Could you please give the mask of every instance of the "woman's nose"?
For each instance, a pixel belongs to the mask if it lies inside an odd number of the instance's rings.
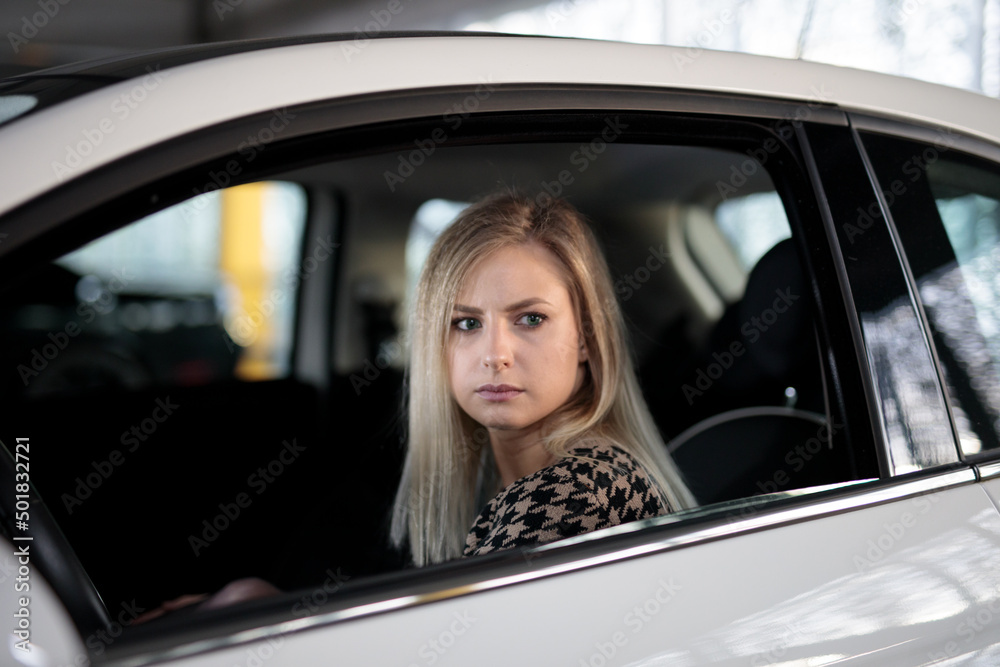
[[[488,329],[485,338],[485,349],[483,355],[483,362],[486,367],[498,370],[510,366],[512,362],[513,353],[510,333],[502,326],[493,326]]]

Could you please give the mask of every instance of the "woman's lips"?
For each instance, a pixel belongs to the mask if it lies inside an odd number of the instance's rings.
[[[518,388],[508,384],[495,385],[487,384],[477,388],[476,393],[485,400],[492,401],[504,401],[509,400],[523,393],[523,389]]]

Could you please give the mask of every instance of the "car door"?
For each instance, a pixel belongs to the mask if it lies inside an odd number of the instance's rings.
[[[769,167],[776,181],[796,194],[783,200],[809,248],[813,285],[826,306],[817,317],[829,365],[821,369],[848,384],[830,390],[831,427],[814,431],[813,440],[863,461],[870,436],[878,477],[713,505],[643,526],[636,525],[509,555],[497,554],[493,577],[434,567],[424,573],[428,583],[384,602],[403,607],[370,619],[339,623],[354,614],[345,598],[330,614],[330,632],[282,636],[284,654],[301,660],[336,646],[358,661],[370,657],[375,638],[386,632],[406,640],[378,651],[379,659],[407,664],[465,664],[486,655],[504,662],[570,662],[583,665],[696,663],[771,664],[851,659],[872,664],[921,664],[958,656],[989,663],[995,641],[992,632],[967,633],[967,623],[995,606],[996,576],[988,567],[996,546],[997,512],[971,467],[961,463],[929,336],[888,224],[865,226],[865,247],[849,243],[858,211],[879,211],[870,176],[846,118],[835,113],[794,126]],[[713,137],[742,150],[719,182],[737,187],[749,129],[713,123]],[[767,138],[776,137],[792,109],[742,121],[771,130],[748,149],[764,149]],[[669,112],[657,119],[622,118],[643,128],[685,126],[684,141],[696,142],[697,131]],[[785,467],[808,455],[815,443],[786,441]],[[758,480],[761,491],[772,491],[785,470],[775,469],[772,477]],[[562,129],[585,122],[567,115],[559,120]],[[801,152],[796,158],[783,151],[790,142]],[[420,610],[419,601],[449,597]],[[849,352],[828,341],[839,338]]]
[[[274,438],[243,434],[255,447],[222,450],[211,470],[240,466],[226,485],[184,486],[184,469],[164,476],[194,500],[170,532],[151,524],[102,534],[78,527],[71,540],[87,569],[107,552],[108,607],[117,610],[134,592],[147,607],[192,581],[208,588],[247,573],[244,557],[269,568],[289,594],[235,609],[169,618],[104,639],[81,636],[90,658],[112,664],[310,663],[329,659],[370,664],[564,663],[589,665],[690,663],[819,664],[853,658],[858,664],[921,664],[955,657],[989,664],[997,634],[982,619],[996,609],[1000,579],[989,567],[998,546],[999,516],[973,461],[959,455],[953,404],[939,369],[940,353],[896,230],[862,144],[845,113],[823,100],[785,102],[746,96],[594,82],[542,86],[507,73],[504,87],[462,75],[406,84],[389,92],[329,99],[294,90],[280,135],[271,127],[275,109],[237,111],[110,161],[3,218],[13,242],[0,247],[6,277],[42,266],[102,234],[205,191],[273,179],[307,187],[311,206],[302,250],[292,379],[321,402],[317,417],[301,416],[313,433],[296,468]],[[399,436],[392,428],[401,380],[400,328],[391,307],[406,295],[406,247],[420,206],[432,200],[465,201],[500,181],[577,201],[598,224],[644,357],[646,399],[690,477],[703,480],[704,506],[544,546],[407,570],[384,542],[382,520],[398,474]],[[754,194],[771,196],[788,236],[783,257],[798,262],[790,273],[749,269],[730,294],[719,242],[707,240],[719,203]],[[136,539],[193,552],[166,562],[133,547]],[[386,75],[374,44],[351,77]],[[239,501],[256,472],[273,507]],[[193,67],[172,73],[171,88],[183,100],[185,78],[204,85],[204,73]],[[57,468],[60,450],[48,442],[38,486]],[[305,67],[318,50],[289,47],[284,57]],[[130,131],[153,130],[162,118],[135,113]],[[273,429],[284,424],[262,402],[257,418]],[[764,358],[787,370],[758,382]],[[243,150],[268,127],[273,137],[250,155]],[[743,237],[756,237],[765,224],[747,216]],[[158,587],[142,585],[143,572],[166,572]],[[734,468],[741,484],[710,485]],[[704,339],[723,344],[688,350],[678,344]],[[287,473],[263,476],[275,459]],[[760,300],[746,298],[750,284],[760,285]],[[129,583],[110,581],[128,565]],[[37,415],[17,427],[37,430]],[[319,259],[327,241],[333,262]]]

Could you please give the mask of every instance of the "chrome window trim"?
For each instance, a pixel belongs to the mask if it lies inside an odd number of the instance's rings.
[[[977,472],[981,481],[992,479],[1000,478],[1000,461],[991,461],[977,464],[976,467]]]
[[[901,480],[863,480],[749,498],[640,521],[524,550],[516,550],[460,561],[460,569],[448,564],[431,568],[434,574],[443,569],[450,578],[430,586],[416,580],[399,587],[396,595],[386,597],[376,592],[360,603],[298,619],[261,622],[220,637],[197,638],[186,642],[181,638],[160,635],[145,642],[122,641],[109,648],[105,665],[120,667],[135,667],[202,654],[294,632],[299,632],[486,591],[704,543],[854,511],[977,483],[976,469],[965,467],[936,473],[914,473]],[[724,509],[751,508],[753,515],[728,522],[722,514]],[[487,578],[476,577],[478,560],[500,561]],[[790,500],[805,497],[805,501],[789,507],[767,507],[775,500]],[[689,531],[685,521],[700,512],[708,515]],[[1000,463],[988,465],[990,475],[1000,475]],[[285,616],[292,598],[283,596]],[[613,547],[603,551],[604,542]],[[463,572],[467,564],[471,577]],[[232,620],[219,626],[233,626]],[[197,626],[203,628],[206,624],[203,619]],[[753,506],[766,505],[759,511]]]

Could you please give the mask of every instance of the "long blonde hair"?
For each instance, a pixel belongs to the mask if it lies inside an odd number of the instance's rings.
[[[487,432],[460,408],[449,392],[447,349],[452,310],[464,279],[478,262],[500,249],[535,242],[553,252],[566,271],[570,295],[587,352],[588,373],[579,391],[549,417],[543,445],[556,458],[565,458],[576,443],[595,438],[608,440],[629,452],[653,480],[672,510],[694,506],[695,502],[670,458],[638,386],[628,346],[623,317],[613,290],[608,267],[594,235],[583,218],[568,202],[542,194],[534,199],[503,191],[468,207],[437,240],[425,262],[409,312],[410,360],[405,379],[408,447],[392,518],[390,538],[400,548],[408,538],[413,562],[419,566],[461,556],[465,538],[481,508],[476,505],[481,491],[499,492]]]

